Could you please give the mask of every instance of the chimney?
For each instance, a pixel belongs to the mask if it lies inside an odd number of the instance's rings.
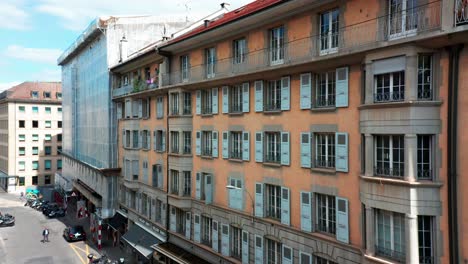
[[[120,41],[119,49],[120,53],[120,58],[119,62],[121,62],[127,59],[128,55],[128,42],[125,37],[125,34]]]
[[[231,5],[228,3],[224,2],[220,4],[220,5],[222,9],[226,8],[226,9]]]
[[[204,20],[204,26],[207,27],[209,26],[210,22],[210,20]]]

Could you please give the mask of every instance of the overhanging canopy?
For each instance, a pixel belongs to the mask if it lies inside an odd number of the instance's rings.
[[[161,241],[151,234],[139,226],[135,224],[130,227],[128,231],[121,238],[125,241],[137,251],[148,259],[152,255],[153,251],[152,246],[163,242]]]

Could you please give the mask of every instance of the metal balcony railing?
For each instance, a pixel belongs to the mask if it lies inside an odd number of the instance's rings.
[[[264,111],[280,111],[281,109],[281,103],[279,102],[268,102],[264,104]]]
[[[404,169],[400,168],[379,167],[374,167],[374,175],[376,176],[380,176],[394,178],[403,178],[404,174]],[[404,167],[404,165],[401,166]]]
[[[455,23],[458,27],[458,25],[463,25],[468,23],[468,1],[464,0],[456,0],[455,7]]]
[[[401,252],[393,250],[377,245],[375,246],[376,252],[376,254],[387,258],[395,260],[401,263],[405,263],[406,259],[406,256],[404,252]]]
[[[320,96],[316,98],[315,103],[315,107],[320,108],[330,107],[334,107],[335,105],[335,96],[328,96],[328,98],[325,96]]]
[[[430,169],[424,169],[418,168],[417,172],[417,176],[419,180],[432,180],[432,170]]]
[[[433,256],[420,256],[419,259],[419,263],[422,264],[433,264],[435,263],[434,258]]]
[[[212,114],[212,107],[202,107],[201,110],[201,114]]]
[[[232,152],[231,152],[229,157],[232,159],[242,159],[242,152],[240,151],[234,151]]]
[[[202,151],[202,156],[212,156],[212,149],[210,148],[203,148]]]
[[[418,100],[433,100],[433,90],[431,89],[418,89]]]
[[[320,159],[316,159],[315,162],[315,167],[320,168],[335,168],[335,160],[333,157],[332,159],[326,160]]]
[[[322,224],[316,224],[315,226],[315,230],[317,231],[326,233],[331,234],[336,234],[336,226],[334,225],[329,225],[329,226]]]
[[[280,158],[280,154],[278,151],[277,153],[273,153],[267,154],[265,156],[265,162],[270,163],[280,163],[281,157]]]
[[[400,91],[398,92],[389,92],[375,93],[374,96],[374,101],[375,103],[388,102],[395,102],[404,101],[404,96],[405,98],[404,91]]]
[[[242,104],[231,104],[229,109],[230,111],[230,113],[237,113],[242,112]]]

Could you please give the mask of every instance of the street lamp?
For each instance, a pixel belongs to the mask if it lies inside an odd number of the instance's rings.
[[[251,220],[253,224],[254,222],[254,218],[255,202],[251,194],[246,190],[248,189],[238,187],[233,185],[228,185],[225,187],[229,190],[241,190],[247,193],[252,203],[252,211]]]

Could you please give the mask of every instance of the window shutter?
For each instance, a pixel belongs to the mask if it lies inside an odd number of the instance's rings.
[[[255,145],[255,161],[258,162],[263,162],[263,132],[256,132]]]
[[[176,231],[176,216],[175,207],[171,206],[170,223],[170,230],[174,232]]]
[[[166,151],[166,132],[164,129],[162,132],[162,141],[161,139],[162,148],[161,146],[162,151]]]
[[[212,131],[212,157],[218,157],[218,131]]]
[[[292,264],[293,262],[293,251],[291,247],[285,246],[283,243],[282,250],[282,264]]]
[[[196,155],[201,155],[201,131],[196,131]]]
[[[200,215],[196,214],[194,214],[194,241],[198,243],[200,243],[201,238],[200,225]]]
[[[154,131],[153,132],[153,149],[156,150],[157,148],[157,134],[156,130]]]
[[[348,133],[336,133],[335,136],[335,149],[336,161],[335,165],[336,167],[336,171],[347,172],[348,172]]]
[[[255,84],[255,112],[262,112],[263,110],[263,81],[261,80],[259,81],[255,81],[254,86]]]
[[[222,98],[223,102],[222,107],[222,113],[229,113],[229,87],[227,86],[223,86],[222,89]]]
[[[255,264],[263,264],[263,237],[256,235],[255,236]]]
[[[236,200],[235,202],[236,193],[234,189],[228,189],[229,201],[229,206],[232,208],[236,208]],[[229,178],[229,185],[231,186],[235,186],[236,180],[237,179]]]
[[[138,148],[142,148],[142,142],[143,134],[142,136],[143,132],[144,131],[139,131],[138,135],[139,133],[138,142]]]
[[[221,134],[223,135],[222,142],[222,157],[226,159],[229,158],[229,141],[228,137],[229,133],[228,131],[225,131]]]
[[[249,264],[249,234],[248,232],[243,230],[242,233],[242,264]]]
[[[284,165],[290,165],[290,136],[289,132],[282,132],[281,135],[281,164]]]
[[[200,200],[201,198],[201,174],[202,173],[198,172],[196,174],[196,199]]]
[[[145,149],[151,149],[151,135],[150,130],[147,130],[146,136],[147,138],[147,143],[145,147]]]
[[[214,114],[218,114],[218,88],[212,88],[212,113]]]
[[[212,249],[217,252],[219,252],[219,225],[218,221],[214,220],[212,222]]]
[[[250,141],[249,132],[247,131],[243,131],[242,137],[243,135],[242,144],[243,151],[242,156],[242,160],[247,161],[251,160],[250,159]]]
[[[348,95],[349,91],[348,84],[348,67],[344,67],[342,68],[337,68],[336,71],[336,107],[348,107]]]
[[[138,118],[142,118],[143,114],[143,104],[142,99],[139,99],[138,102]]]
[[[301,138],[301,167],[306,168],[311,168],[311,138],[310,133],[302,133],[300,134]]]
[[[187,212],[185,213],[186,215],[186,222],[185,233],[185,237],[190,240],[191,236],[191,212]]]
[[[125,129],[122,129],[122,147],[123,147],[125,148],[127,143],[126,142],[126,133]]]
[[[247,82],[248,83],[243,83],[242,88],[242,110],[244,113],[248,113],[250,109],[249,110],[250,106],[249,93],[250,95],[249,88],[249,83]]]
[[[122,117],[122,103],[118,102],[120,103],[117,103],[117,107],[116,111],[117,119],[121,119]]]
[[[205,203],[207,204],[211,204],[213,201],[213,185],[214,185],[212,181],[213,181],[213,178],[211,174],[207,174],[205,180]]]
[[[145,118],[149,118],[150,116],[150,112],[151,106],[150,108],[151,99],[149,96],[146,100],[146,114]]]
[[[290,77],[288,76],[286,77],[282,77],[281,82],[281,110],[290,110]]]
[[[299,263],[302,264],[312,264],[313,262],[312,256],[310,254],[306,253],[300,251],[299,256]]]
[[[302,191],[300,192],[301,198],[301,230],[308,232],[312,232],[312,214],[311,193]]]
[[[261,183],[256,183],[255,196],[255,216],[259,217],[263,217],[264,213],[264,203],[263,188],[263,184]]]
[[[125,103],[125,116],[126,118],[130,118],[132,114],[131,112],[132,112],[131,102],[130,100],[126,100]]]
[[[239,188],[235,190],[234,190],[235,208],[239,210],[241,210],[243,209],[242,204],[243,206],[243,190],[242,183],[241,179],[236,179],[238,180],[235,180],[236,185],[235,186]]]
[[[159,164],[157,165],[158,175],[158,186],[159,188],[163,188],[163,184],[164,178],[163,168],[161,164]]]
[[[349,229],[348,208],[348,200],[345,198],[340,197],[336,197],[336,239],[344,243],[349,243]]]
[[[163,223],[161,223],[164,227],[166,224],[166,220],[167,220],[165,216],[166,216],[166,208],[167,204],[166,203],[162,203],[162,213],[161,222]]]
[[[201,114],[201,90],[197,90],[196,93],[196,114],[199,115]]]
[[[281,223],[286,225],[290,225],[290,192],[289,188],[283,187],[281,187]]]
[[[227,256],[231,255],[230,254],[230,242],[229,244],[230,238],[230,234],[229,225],[225,224],[222,224],[221,229],[221,251],[222,255]]]
[[[305,73],[300,75],[300,109],[310,109],[312,100],[311,97],[312,93],[311,86],[311,73]]]

